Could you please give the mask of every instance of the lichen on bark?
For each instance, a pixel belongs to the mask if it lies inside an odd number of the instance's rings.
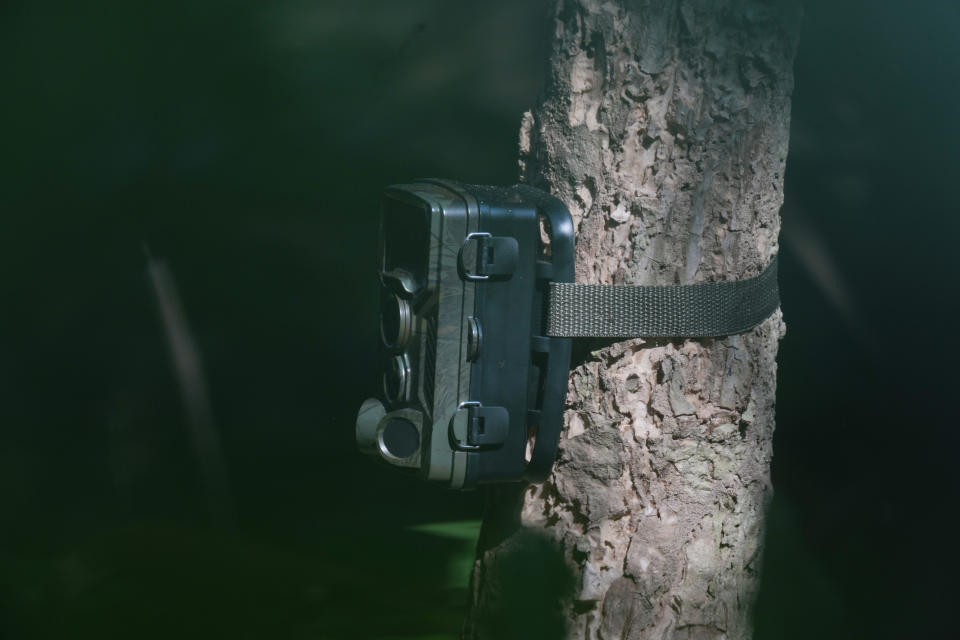
[[[750,608],[758,583],[764,511],[769,499],[777,345],[785,330],[780,312],[745,334],[707,340],[631,340],[598,346],[572,364],[559,456],[552,475],[544,484],[491,492],[471,584],[471,606],[463,636],[486,639],[503,586],[504,565],[517,556],[518,541],[536,531],[549,540],[571,574],[571,588],[554,604],[568,638],[750,638]],[[745,278],[758,274],[776,253],[788,137],[792,67],[801,12],[794,1],[690,0],[559,0],[553,15],[555,27],[547,88],[539,104],[521,120],[521,179],[558,195],[571,210],[577,235],[576,281],[617,284],[676,284]]]

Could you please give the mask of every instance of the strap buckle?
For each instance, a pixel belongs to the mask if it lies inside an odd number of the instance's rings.
[[[470,452],[499,447],[505,443],[509,430],[509,414],[506,408],[495,406],[484,406],[478,401],[466,401],[458,404],[457,410],[450,419],[448,426],[448,436],[451,448],[458,451],[465,451]],[[455,427],[457,422],[457,418],[462,410],[466,410],[466,437],[461,441],[457,436]]]
[[[493,277],[502,277],[509,278],[516,269],[519,258],[519,245],[515,238],[507,236],[494,236],[488,232],[471,232],[466,237],[458,255],[458,270],[461,277],[469,281],[480,281],[487,280]],[[472,272],[468,267],[466,262],[470,261],[471,248],[475,257],[472,261],[474,265]],[[476,244],[472,249],[471,244]]]

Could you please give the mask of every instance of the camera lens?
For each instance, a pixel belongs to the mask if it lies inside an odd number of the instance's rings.
[[[412,323],[410,304],[406,301],[393,293],[384,297],[381,307],[381,335],[385,345],[391,348],[402,348],[410,338]]]
[[[411,421],[404,418],[391,418],[384,425],[381,436],[383,448],[391,455],[397,458],[406,458],[414,454],[419,449],[420,443],[419,433],[416,427]]]
[[[407,398],[407,390],[409,379],[409,368],[405,355],[401,354],[389,358],[386,364],[386,368],[384,374],[384,391],[387,399],[391,402],[396,403],[405,401]]]

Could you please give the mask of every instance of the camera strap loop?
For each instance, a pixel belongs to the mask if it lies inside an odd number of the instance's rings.
[[[459,404],[457,410],[451,418],[448,427],[448,436],[452,449],[460,451],[478,451],[485,448],[495,448],[504,444],[509,434],[509,413],[505,408],[496,406],[485,406],[481,403],[476,401],[466,401]],[[462,440],[458,439],[456,432],[457,419],[462,412],[466,412],[466,437]]]
[[[743,280],[680,285],[653,286],[581,284],[550,282],[548,295],[546,335],[554,337],[683,337],[698,338],[731,335],[749,330],[770,316],[780,305],[777,278],[777,255],[758,276]]]
[[[474,232],[468,234],[458,254],[458,268],[462,278],[470,281],[486,280],[492,277],[510,277],[516,269],[519,256],[519,246],[517,240],[512,237],[499,237],[487,232]],[[475,267],[472,271],[468,266],[469,259],[467,249],[474,243],[473,250]]]

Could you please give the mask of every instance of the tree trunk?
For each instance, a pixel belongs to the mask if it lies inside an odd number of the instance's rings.
[[[776,349],[785,329],[779,311],[751,332],[712,340],[635,340],[575,347],[559,455],[553,473],[544,484],[491,490],[471,584],[471,607],[463,634],[469,638],[750,638],[751,606],[758,584],[764,510],[772,493],[769,474],[774,424]],[[522,179],[560,197],[569,206],[577,233],[576,280],[584,283],[671,284],[746,278],[758,274],[776,253],[788,135],[792,69],[801,12],[793,0],[754,2],[739,0],[558,0],[549,78],[542,102],[523,118],[520,139]]]

